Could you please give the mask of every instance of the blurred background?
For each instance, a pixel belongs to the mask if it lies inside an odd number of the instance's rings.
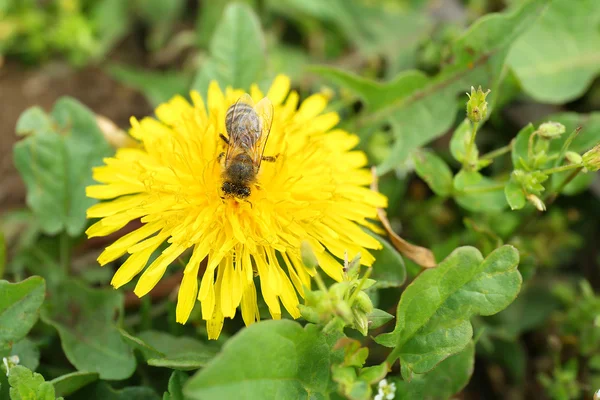
[[[339,111],[347,128],[361,134],[363,148],[374,165],[394,157],[390,152],[392,126],[386,123],[367,135],[351,118],[365,108],[362,98],[335,79],[326,79],[312,66],[324,65],[385,83],[406,71],[416,69],[435,79],[452,58],[452,46],[473,22],[493,12],[509,12],[526,1],[514,0],[259,0],[237,1],[244,6],[228,13],[228,0],[0,0],[0,212],[7,232],[20,232],[19,212],[25,205],[26,190],[12,162],[12,147],[19,139],[14,128],[21,112],[36,104],[48,111],[60,96],[72,96],[122,129],[128,128],[129,118],[151,115],[155,106],[176,94],[186,95],[192,88],[204,95],[210,78],[242,88],[255,81],[265,88],[278,73],[287,74],[302,97],[319,90],[333,97],[329,109]],[[600,185],[597,174],[574,186],[545,213],[530,219],[514,234],[515,226],[520,224],[518,215],[507,213],[483,215],[469,212],[433,194],[422,180],[414,175],[409,161],[398,160],[381,179],[380,188],[391,198],[388,212],[393,226],[415,242],[433,249],[439,259],[460,244],[475,244],[486,254],[504,240],[518,245],[522,255],[521,272],[528,284],[519,298],[507,310],[491,318],[476,318],[477,359],[473,379],[460,398],[535,398],[576,399],[600,387],[600,298],[595,293],[600,286]],[[495,91],[495,110],[478,139],[482,151],[503,147],[529,122],[537,123],[559,113],[573,124],[585,124],[584,134],[600,137],[600,36],[600,2],[596,0],[555,0],[551,5],[555,19],[548,17],[512,46]],[[452,129],[447,126],[429,145],[448,160]],[[464,119],[464,94],[459,102],[450,104],[450,127]],[[380,293],[381,308],[393,308],[399,293],[390,289]],[[92,243],[80,247],[77,257],[90,266],[96,253],[86,255]],[[27,246],[23,239],[9,249],[9,256],[17,257]],[[244,71],[231,71],[232,60],[248,58]],[[451,94],[462,93],[483,82],[473,81]],[[415,275],[419,268],[406,260],[409,274]],[[491,168],[496,172],[507,166],[500,161]],[[97,276],[97,283],[110,278]],[[435,109],[429,118],[436,120]]]

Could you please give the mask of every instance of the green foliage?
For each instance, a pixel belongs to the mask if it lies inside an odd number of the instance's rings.
[[[85,197],[85,187],[92,184],[92,168],[101,164],[103,158],[111,154],[111,149],[99,130],[92,112],[76,100],[69,98],[63,98],[56,103],[51,113],[45,116],[39,108],[31,108],[22,115],[17,124],[17,132],[27,137],[14,146],[14,157],[15,163],[28,189],[27,202],[37,218],[41,228],[45,233],[54,234],[65,231],[73,237],[82,233],[86,225],[85,210],[97,201]]]
[[[216,28],[210,43],[210,58],[203,65],[196,76],[192,88],[206,94],[210,80],[217,80],[222,87],[229,85],[236,88],[249,89],[251,84],[260,80],[263,75],[266,64],[265,41],[258,18],[249,6],[239,3],[233,3],[225,8],[223,16]]]
[[[93,85],[83,88],[94,112],[70,97],[58,100],[50,113],[35,105],[22,112],[17,124],[13,160],[26,186],[27,210],[3,210],[4,185],[0,190],[0,276],[0,317],[0,399],[169,400],[228,398],[263,399],[383,399],[390,392],[398,399],[436,399],[538,395],[554,399],[588,398],[600,385],[600,297],[597,291],[598,198],[595,172],[600,166],[600,124],[599,101],[600,10],[593,0],[432,1],[358,0],[220,0],[196,2],[152,0],[64,0],[43,2],[0,0],[0,64],[6,63],[7,96],[39,94],[41,105],[65,93],[82,93],[70,85],[57,93],[48,77],[72,73],[62,63],[78,66],[98,64],[77,73],[89,80],[103,74],[119,82],[108,98]],[[174,322],[181,269],[190,256],[182,254],[153,292],[140,300],[133,293],[134,282],[115,291],[106,288],[122,258],[99,270],[95,260],[102,249],[138,226],[137,220],[103,240],[84,241],[85,210],[96,201],[84,197],[94,168],[113,153],[96,121],[95,111],[113,118],[124,131],[128,115],[139,116],[176,95],[188,96],[191,88],[206,96],[210,80],[247,91],[255,84],[262,89],[279,73],[288,75],[301,100],[318,91],[328,99],[327,111],[338,112],[341,128],[358,134],[369,164],[375,164],[381,190],[388,198],[386,231],[379,231],[375,213],[368,221],[382,247],[369,252],[376,258],[371,267],[360,267],[360,255],[345,261],[340,283],[319,274],[318,259],[305,244],[300,254],[314,281],[302,291],[301,320],[262,321],[244,329],[240,317],[227,322],[218,342],[208,342],[201,307],[195,307],[185,327]],[[414,244],[431,249],[440,264],[420,267],[392,229]],[[133,104],[132,90],[144,96],[148,104]],[[20,61],[34,64],[22,80]],[[267,318],[265,305],[258,295],[261,320]]]
[[[508,63],[515,73],[526,93],[541,102],[559,104],[575,99],[583,93],[600,71],[600,32],[596,29],[600,21],[600,14],[597,9],[597,3],[593,0],[581,0],[574,8],[571,0],[554,0],[539,20],[532,24],[531,28],[520,37],[510,51]]]
[[[88,288],[81,283],[73,280],[66,280],[55,290],[52,296],[44,305],[41,315],[42,320],[46,323],[51,325],[58,331],[61,341],[62,348],[70,362],[80,371],[97,372],[102,379],[119,380],[128,378],[134,372],[136,365],[136,360],[130,347],[124,342],[114,321],[115,316],[123,313],[123,305],[122,294],[108,289],[104,290]]]
[[[395,142],[392,151],[393,157],[390,157],[379,166],[379,173],[385,172],[397,166],[409,156],[413,150],[439,136],[452,125],[458,105],[456,93],[468,86],[470,82],[479,82],[486,87],[495,87],[495,81],[501,72],[507,52],[513,42],[544,10],[547,0],[527,1],[521,8],[510,14],[502,14],[485,16],[471,27],[465,34],[453,43],[449,58],[450,62],[432,79],[419,71],[405,71],[390,81],[383,84],[353,75],[347,72],[326,67],[315,68],[315,72],[356,93],[367,104],[367,112],[357,120],[358,126],[374,126],[389,122],[393,128]]]
[[[493,252],[484,260],[479,251],[471,247],[463,247],[456,250],[434,269],[427,270],[420,274],[403,293],[398,306],[395,330],[391,333],[378,336],[378,342],[394,349],[388,358],[390,362],[399,358],[404,379],[409,379],[413,373],[426,373],[447,357],[460,351],[469,343],[473,333],[469,318],[475,315],[492,315],[507,307],[514,299],[519,291],[522,279],[517,269],[519,258],[517,250],[510,246],[503,246]]]
[[[44,301],[45,293],[45,281],[40,277],[31,277],[22,282],[13,284],[6,281],[0,280],[0,351],[10,348],[16,342],[23,338],[30,330],[37,321],[40,307]]]
[[[8,380],[11,387],[10,390],[10,396],[11,400],[62,400],[62,397],[56,398],[55,395],[55,390],[51,382],[45,382],[45,381],[42,375],[31,371],[24,367],[20,366],[16,366],[11,368]]]
[[[474,367],[475,346],[472,341],[461,351],[447,358],[441,362],[431,371],[425,374],[415,374],[410,381],[395,380],[397,390],[395,399],[405,400],[414,399],[444,399],[449,398],[460,391],[470,380]]]
[[[188,380],[184,388],[184,394],[191,399],[200,399],[217,397],[234,398],[242,394],[249,399],[259,398],[264,399],[296,398],[309,396],[324,397],[330,390],[330,370],[332,363],[340,360],[340,351],[334,351],[332,347],[339,335],[322,335],[317,326],[309,324],[303,329],[298,323],[283,320],[279,321],[266,321],[244,329],[225,344],[220,354],[216,356],[212,362]]]

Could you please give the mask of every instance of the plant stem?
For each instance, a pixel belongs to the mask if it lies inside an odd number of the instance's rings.
[[[533,158],[533,149],[535,137],[538,133],[538,131],[534,131],[530,136],[528,142],[528,164]]]
[[[493,159],[497,157],[501,156],[512,151],[514,140],[507,145],[492,151],[480,157],[480,159]]]
[[[70,272],[70,239],[66,231],[63,231],[60,236],[60,264],[63,271],[66,276],[68,276]]]
[[[469,167],[469,163],[471,158],[471,154],[475,143],[475,140],[478,129],[479,123],[477,122],[473,122],[472,125],[472,132],[469,143],[468,143],[465,155],[465,159],[463,163],[463,168],[466,169]]]
[[[461,191],[464,193],[482,193],[491,192],[499,190],[504,189],[506,183],[499,183],[497,184],[489,185],[487,186],[466,188]]]
[[[315,268],[315,274],[314,278],[320,290],[326,293],[327,291],[327,287],[321,277],[318,271]]]
[[[552,174],[571,170],[576,169],[581,169],[583,165],[577,164],[569,164],[565,165],[541,170],[539,171],[548,175]]]
[[[580,166],[579,167],[571,172],[560,184],[557,188],[556,190],[551,193],[549,193],[544,202],[548,205],[552,204],[566,185],[574,179],[584,167]]]

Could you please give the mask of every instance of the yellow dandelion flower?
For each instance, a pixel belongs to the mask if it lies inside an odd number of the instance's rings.
[[[281,318],[281,303],[292,317],[299,318],[298,295],[303,296],[303,286],[310,287],[311,271],[301,263],[300,244],[305,239],[313,246],[321,269],[335,280],[342,280],[342,259],[346,250],[351,255],[361,252],[363,265],[371,265],[374,259],[367,249],[379,249],[380,243],[360,228],[369,225],[368,219],[376,217],[376,208],[386,206],[387,198],[367,188],[372,178],[365,166],[367,161],[364,153],[352,150],[358,142],[358,137],[334,127],[340,119],[335,112],[323,113],[328,100],[321,94],[312,95],[299,105],[299,93],[290,90],[290,78],[278,75],[267,94],[274,107],[272,126],[265,155],[280,155],[275,162],[263,162],[248,201],[223,196],[221,191],[223,166],[218,157],[225,145],[218,135],[225,132],[225,118],[228,108],[245,93],[228,87],[224,93],[215,81],[209,85],[206,104],[198,93],[191,92],[192,104],[179,95],[155,109],[157,118],[131,119],[130,135],[141,143],[137,148],[119,148],[114,157],[105,159],[105,165],[95,168],[92,176],[100,184],[86,188],[89,197],[108,201],[92,206],[87,213],[88,218],[101,218],[87,230],[88,237],[104,236],[119,230],[132,220],[141,219],[142,227],[118,239],[101,253],[97,261],[104,265],[128,253],[128,258],[115,273],[111,283],[117,289],[143,271],[134,289],[135,294],[141,297],[148,293],[164,275],[167,268],[188,249],[192,251],[179,288],[176,315],[177,322],[186,323],[197,299],[211,339],[219,337],[225,317],[234,318],[238,305],[247,326],[260,319],[254,277],[259,276],[261,293],[273,319]],[[253,85],[249,94],[256,103],[265,96]],[[147,266],[150,256],[166,241],[167,246],[158,257]]]

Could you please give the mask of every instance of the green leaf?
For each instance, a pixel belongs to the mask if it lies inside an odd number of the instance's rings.
[[[184,394],[192,399],[239,398],[240,394],[249,399],[269,399],[324,398],[329,391],[331,365],[335,362],[341,362],[343,355],[341,351],[332,352],[332,347],[338,337],[323,335],[315,325],[309,324],[304,328],[296,322],[288,320],[272,320],[258,323],[246,328],[226,342],[220,354],[211,361],[205,368],[189,379],[184,388]]]
[[[358,119],[359,127],[372,127],[390,123],[394,129],[395,142],[390,157],[377,169],[381,175],[404,161],[413,150],[440,136],[449,129],[454,121],[459,104],[456,93],[465,91],[472,85],[477,84],[489,88],[494,88],[501,73],[508,50],[513,41],[530,26],[544,9],[549,0],[531,0],[512,13],[486,15],[474,23],[466,33],[453,43],[448,62],[438,75],[431,78],[416,70],[403,72],[389,82],[382,83],[357,76],[347,72],[328,67],[318,67],[314,70],[324,77],[354,92],[362,98],[367,105],[367,112]]]
[[[188,377],[184,372],[178,371],[174,371],[171,376],[169,380],[168,387],[168,392],[163,395],[163,400],[184,400],[183,389],[184,384]]]
[[[80,371],[97,372],[101,379],[118,380],[128,378],[135,371],[136,363],[132,349],[124,342],[115,324],[115,318],[123,312],[123,297],[121,293],[110,289],[104,290],[88,288],[81,283],[73,280],[68,280],[61,283],[46,303],[42,310],[41,317],[44,322],[53,326],[59,333],[63,350],[71,363]]]
[[[21,136],[25,136],[40,131],[53,131],[53,122],[41,107],[37,106],[33,106],[25,111],[20,115],[16,125],[16,133]]]
[[[470,122],[468,119],[464,119],[462,123],[456,128],[451,139],[450,144],[450,151],[456,161],[463,163],[465,159],[466,155],[466,149],[470,140],[472,132],[472,127]],[[475,160],[478,156],[478,151],[475,145],[472,151],[472,156]]]
[[[10,369],[10,374],[8,380],[11,387],[10,390],[10,396],[11,400],[55,400],[55,390],[51,383],[45,381],[42,375],[33,372],[22,366],[18,365]]]
[[[517,40],[511,50],[507,61],[520,81],[525,92],[540,102],[558,104],[568,102],[582,95],[591,84],[600,71],[600,17],[597,0],[581,0],[574,4],[572,0],[553,0],[544,15],[533,24],[531,28]]]
[[[45,298],[45,282],[43,278],[35,276],[18,283],[10,283],[0,279],[0,350],[8,349],[16,342],[25,337],[36,322],[38,318],[40,308]]]
[[[459,205],[468,210],[474,212],[498,212],[503,210],[507,207],[507,202],[503,190],[503,185],[474,171],[468,171],[462,170],[454,177],[454,187],[456,190],[455,199]]]
[[[49,382],[53,385],[57,395],[60,396],[67,396],[90,384],[91,383],[97,381],[99,377],[98,373],[92,372],[72,372],[74,373],[67,374],[54,379]]]
[[[69,400],[73,399],[74,400],[160,400],[160,398],[152,388],[142,386],[136,387],[128,387],[121,389],[115,389],[105,382],[101,381],[93,385],[88,386],[69,397]]]
[[[383,310],[375,308],[368,316],[369,325],[369,329],[375,329],[380,327],[388,322],[394,318],[394,316],[390,314]]]
[[[522,278],[518,271],[519,253],[513,246],[505,245],[495,250],[484,260],[480,252],[474,247],[459,247],[435,268],[424,270],[402,294],[397,310],[396,326],[393,332],[378,336],[377,341],[381,344],[395,348],[388,359],[390,362],[399,357],[403,378],[410,379],[412,373],[426,373],[447,357],[460,351],[470,342],[473,332],[469,319],[475,315],[492,315],[507,307],[516,297],[520,289]]]
[[[27,203],[32,210],[43,231],[48,234],[55,234],[65,230],[73,237],[82,233],[86,224],[86,209],[97,201],[85,196],[85,187],[93,183],[92,176],[92,167],[102,165],[102,159],[113,152],[97,126],[94,115],[90,110],[72,98],[63,98],[57,101],[50,116],[53,120],[54,129],[42,129],[34,131],[14,146],[14,162],[27,187]],[[25,117],[34,115],[27,111],[20,122],[22,126],[36,127],[40,124]]]
[[[412,159],[413,159],[417,175],[427,182],[432,191],[439,196],[446,197],[452,193],[453,185],[453,176],[452,172],[446,163],[432,151],[424,150],[414,152]]]
[[[265,41],[258,18],[254,12],[248,5],[239,3],[231,3],[226,8],[222,18],[212,37],[210,45],[210,58],[204,62],[197,74],[192,87],[202,94],[207,93],[208,86],[211,80],[216,80],[222,88],[226,86],[248,90],[251,84],[259,81],[266,68],[266,58]]]
[[[119,332],[125,340],[132,348],[140,350],[143,355],[145,359],[154,358],[160,358],[165,357],[165,354],[161,352],[147,343],[141,339],[137,337],[131,335],[123,329],[119,328]]]
[[[474,366],[475,346],[471,340],[468,345],[460,352],[447,358],[431,371],[429,373],[421,375],[416,374],[411,381],[392,380],[396,385],[396,395],[395,399],[402,400],[407,400],[418,399],[427,400],[448,399],[463,389],[469,381],[473,372]]]
[[[520,184],[516,182],[512,178],[507,184],[504,189],[504,193],[507,201],[509,205],[512,210],[518,210],[523,208],[526,204],[526,199],[525,194]]]
[[[535,129],[534,125],[530,123],[521,129],[518,133],[514,141],[511,152],[511,157],[514,169],[518,169],[523,168],[521,161],[526,162],[528,159],[528,154],[529,140],[530,136],[534,133]]]
[[[145,344],[163,354],[162,356],[151,355],[145,353],[149,365],[182,370],[196,370],[206,365],[217,353],[218,348],[213,345],[204,343],[198,340],[187,337],[176,337],[165,332],[153,331],[145,331],[138,335],[139,339]]]
[[[39,365],[40,356],[40,352],[37,346],[34,342],[27,338],[24,338],[19,341],[13,344],[10,351],[6,350],[4,352],[0,351],[0,358],[4,357],[13,356],[19,356],[19,365],[23,366],[33,371],[37,369]]]
[[[126,2],[119,0],[104,0],[90,5],[89,16],[90,21],[94,27],[96,35],[98,41],[94,50],[94,58],[100,59],[122,38],[123,38],[134,25],[130,20],[131,13],[129,11],[130,5]]]
[[[371,278],[377,281],[374,286],[377,288],[382,288],[399,287],[406,281],[406,268],[402,257],[398,251],[386,240],[380,237],[380,236],[369,231],[365,231],[368,233],[379,241],[383,247],[379,250],[372,251],[375,261],[372,266],[372,274]]]
[[[176,95],[186,95],[188,90],[190,80],[187,76],[180,72],[172,71],[156,71],[144,70],[124,65],[113,64],[108,67],[107,72],[115,79],[128,86],[130,86],[142,92],[150,104],[155,107],[162,103],[166,102]]]

